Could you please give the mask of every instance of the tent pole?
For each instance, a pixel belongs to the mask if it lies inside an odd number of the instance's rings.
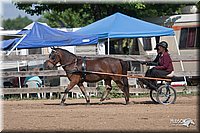
[[[19,87],[20,89],[21,87],[21,81],[20,77],[18,77]],[[18,71],[19,72],[20,71],[19,66],[19,61],[17,61]],[[16,47],[16,55],[18,55],[18,49]]]
[[[110,39],[108,37],[108,55],[110,55]]]
[[[175,41],[178,54],[179,55],[181,55],[180,52],[177,40],[174,34],[174,39]],[[185,71],[182,60],[180,60],[181,67],[182,71]],[[187,86],[186,76],[184,74],[184,80]]]
[[[6,55],[10,55],[13,50],[20,44],[18,43],[21,43],[26,36],[25,34],[12,48]]]

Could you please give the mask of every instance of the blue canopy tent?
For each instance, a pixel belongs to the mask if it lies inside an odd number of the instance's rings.
[[[165,36],[172,36],[175,34],[174,33],[173,29],[161,26],[147,22],[119,13],[116,13],[112,15],[100,20],[95,22],[76,31],[76,33],[85,34],[87,33],[94,34],[98,35],[99,39],[112,38],[131,38],[138,37],[136,38],[142,37],[146,37]]]
[[[88,33],[97,35],[99,38],[100,39],[108,39],[108,55],[109,53],[109,39],[112,38],[138,38],[147,37],[166,36],[174,36],[174,32],[173,29],[164,27],[137,19],[120,13],[116,13],[112,15],[100,20],[95,22],[76,31],[76,33],[84,34]]]
[[[1,41],[1,49],[5,50],[9,49],[21,39],[19,38],[16,38],[12,39]]]
[[[11,45],[13,46],[9,53],[8,52],[8,56],[12,50],[13,51],[16,48],[20,49],[24,49],[39,48],[57,46],[73,46],[82,45],[97,44],[98,42],[98,37],[95,35],[90,35],[71,32],[66,32],[55,29],[36,22],[35,22],[32,28],[29,32],[24,32],[22,33],[27,33],[20,39],[18,38],[10,40],[4,41],[2,41],[2,44],[1,49],[4,49],[9,48],[10,44]]]

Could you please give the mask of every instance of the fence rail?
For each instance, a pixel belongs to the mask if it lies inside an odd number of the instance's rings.
[[[51,92],[62,92],[64,91],[64,87],[41,87],[39,88],[1,88],[4,95],[5,94],[13,94],[28,93],[36,93]]]
[[[29,94],[32,93],[44,93],[45,95],[45,97],[42,98],[46,98],[46,94],[46,93],[50,93],[50,98],[52,98],[52,93],[57,93],[61,94],[61,92],[64,92],[64,87],[60,86],[56,86],[58,87],[49,87],[33,88],[0,88],[2,90],[2,94],[0,95],[13,94],[20,94],[21,100],[22,98],[22,94],[27,94],[27,98],[29,98]],[[177,87],[175,88],[177,92],[184,92],[184,91],[189,93],[194,92],[198,92],[198,86],[190,86],[186,88],[184,86],[182,87]],[[149,93],[149,91],[150,90],[146,89],[132,87],[130,89],[130,94],[134,94],[136,95],[145,93]],[[80,94],[82,93],[78,87],[74,87],[70,92],[77,93],[75,94],[80,93]],[[90,92],[97,92],[96,87],[86,87],[86,91],[90,90]],[[123,93],[123,92],[119,90],[121,89],[119,89],[118,93]]]
[[[152,55],[83,55],[77,54],[77,56],[84,56],[92,58],[103,57],[112,57],[121,59],[125,60],[134,61],[139,61],[144,60],[149,61],[147,60],[151,60],[155,57]],[[48,59],[49,55],[33,54],[35,55],[13,55],[5,56],[2,58],[0,58],[0,61],[23,61],[27,60],[25,61],[40,60],[44,60]],[[192,54],[190,55],[171,55],[171,57],[174,63],[175,62],[179,62],[180,60],[185,61],[199,61],[199,59],[198,54]]]
[[[66,75],[65,71],[63,70],[45,70],[43,71],[19,71],[21,72],[13,71],[2,71],[0,76],[5,78],[8,77],[20,77],[35,76],[58,76],[65,77]],[[175,76],[199,76],[199,72],[198,71],[194,72],[196,71],[177,71],[179,72],[175,72]],[[128,74],[135,75],[142,75],[145,73],[139,72],[133,72],[129,71]]]

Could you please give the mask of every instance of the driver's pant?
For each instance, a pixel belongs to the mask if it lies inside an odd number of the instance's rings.
[[[153,68],[148,70],[147,71],[145,75],[145,77],[150,77],[159,78],[166,77],[166,75],[167,75],[171,72],[168,72],[164,70],[160,70]],[[155,80],[150,80],[143,79],[139,80],[141,81],[149,87],[149,88],[154,89],[156,90],[157,88],[157,81]]]

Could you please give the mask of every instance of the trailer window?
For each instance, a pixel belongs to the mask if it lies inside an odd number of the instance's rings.
[[[179,46],[180,49],[195,48],[199,48],[200,45],[199,42],[198,38],[197,38],[199,34],[199,27],[193,27],[191,28],[182,28],[181,31]]]
[[[33,54],[42,54],[42,49],[40,48],[35,48],[33,49],[28,49],[30,55]]]
[[[145,51],[149,51],[152,50],[151,38],[143,38],[143,47]]]
[[[110,54],[114,54],[129,55],[139,55],[139,49],[138,42],[137,38],[129,38],[123,39],[125,38],[122,38],[118,39],[110,39],[110,43],[109,41],[110,46],[109,50]],[[106,50],[105,52],[107,55],[108,51],[107,53],[108,49],[108,42],[105,42],[105,50]]]
[[[200,27],[197,28],[196,43],[196,47],[199,48],[200,48],[200,42],[198,38],[200,35]]]

